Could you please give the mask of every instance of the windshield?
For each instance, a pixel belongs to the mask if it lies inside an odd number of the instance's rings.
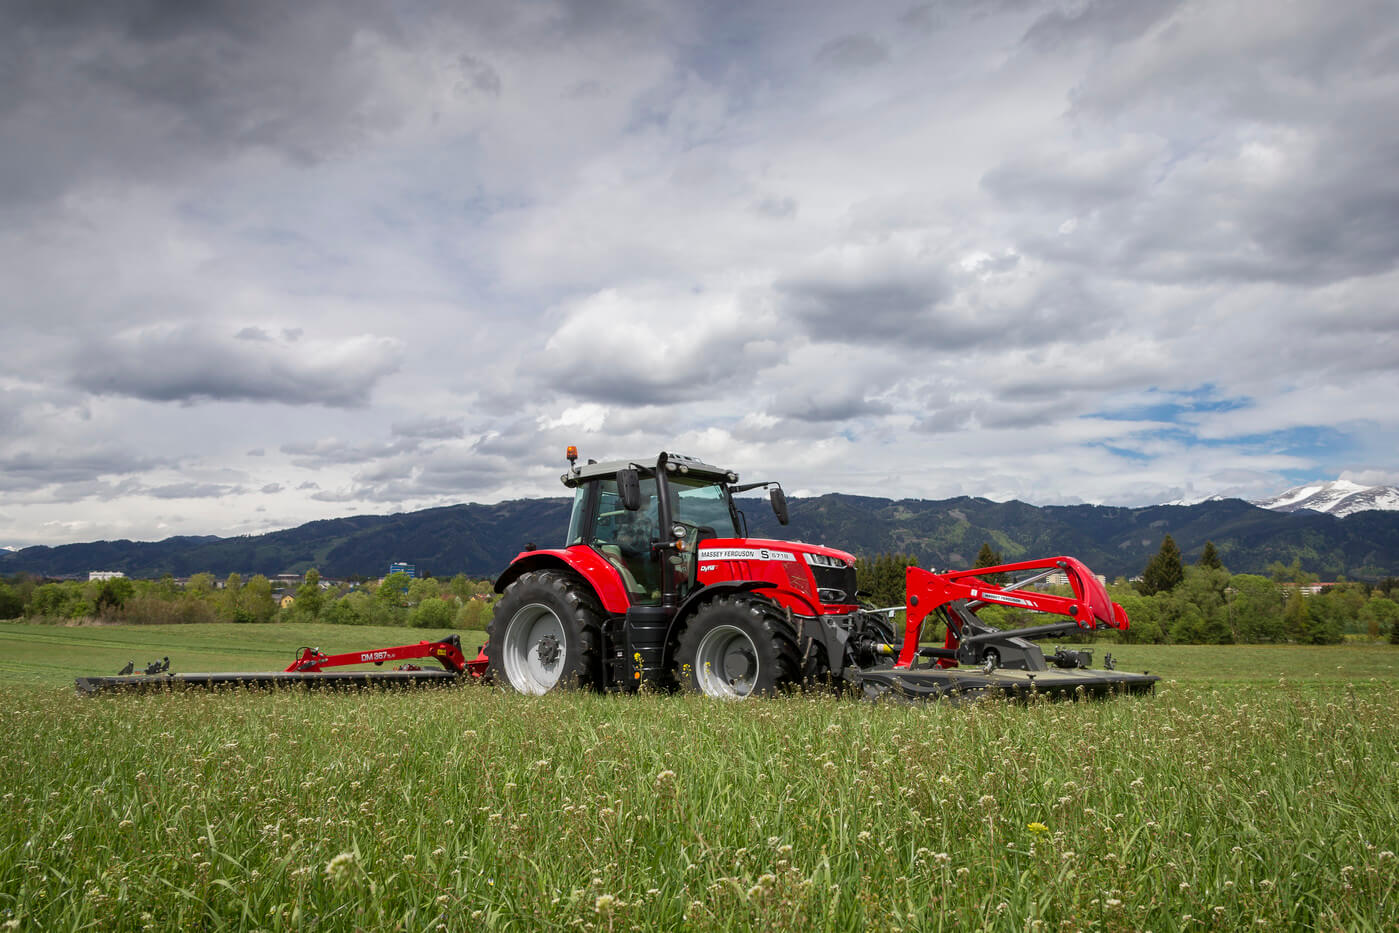
[[[668,479],[673,503],[673,518],[690,525],[712,528],[716,536],[738,536],[739,534],[730,506],[729,496],[721,481],[671,475]]]

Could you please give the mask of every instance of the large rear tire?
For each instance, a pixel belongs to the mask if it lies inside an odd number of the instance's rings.
[[[523,574],[507,588],[488,626],[488,676],[497,683],[524,694],[540,695],[555,689],[600,688],[601,669],[599,654],[602,613],[594,595],[582,581],[564,572],[536,571]]]
[[[775,694],[799,685],[802,671],[795,638],[781,612],[774,604],[760,597],[739,595],[719,597],[700,607],[690,619],[681,637],[676,656],[675,677],[682,689],[724,699],[743,699],[749,696]]]

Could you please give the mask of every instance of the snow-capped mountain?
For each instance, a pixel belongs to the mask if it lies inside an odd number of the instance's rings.
[[[1338,516],[1344,516],[1367,510],[1399,510],[1399,486],[1363,486],[1347,480],[1337,480],[1328,482],[1316,482],[1295,487],[1271,498],[1253,500],[1253,504],[1270,510],[1288,512],[1308,509]]]
[[[1228,497],[1217,495],[1195,495],[1193,496],[1184,496],[1161,504],[1173,506],[1187,506],[1194,505],[1206,502],[1223,501]]]

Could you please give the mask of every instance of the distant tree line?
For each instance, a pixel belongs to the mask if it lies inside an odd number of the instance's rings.
[[[235,572],[218,584],[212,574],[199,572],[181,584],[168,575],[158,580],[118,578],[101,581],[48,581],[23,575],[0,580],[0,619],[22,618],[55,622],[81,620],[144,624],[163,624],[205,622],[264,623],[284,621],[485,630],[495,598],[491,582],[465,577],[415,579],[404,573],[393,573],[377,584],[371,582],[339,583],[323,587],[319,572],[312,568],[295,587],[279,592],[265,575],[255,575],[245,580]]]
[[[398,572],[380,581],[324,585],[313,568],[294,589],[278,592],[267,576],[230,574],[219,586],[210,573],[196,574],[181,584],[168,575],[158,580],[47,581],[22,574],[0,581],[0,619],[25,618],[38,621],[88,620],[152,624],[207,622],[263,623],[285,621],[484,630],[496,597],[490,582],[465,577],[416,579]],[[1175,541],[1167,534],[1136,582],[1118,581],[1108,587],[1109,595],[1126,609],[1132,626],[1118,637],[1129,642],[1208,644],[1279,642],[1322,645],[1341,641],[1348,635],[1399,642],[1399,582],[1391,577],[1377,584],[1341,580],[1311,593],[1316,576],[1301,569],[1299,562],[1271,564],[1267,576],[1229,573],[1211,542],[1193,565],[1185,565]],[[905,571],[918,560],[907,553],[885,553],[857,559],[857,576],[864,604],[877,607],[903,606],[905,596]],[[979,610],[986,620],[1006,628],[1032,623],[1026,614],[998,606]],[[1002,564],[1000,553],[986,543],[977,557],[976,568]]]
[[[1303,570],[1297,558],[1289,564],[1274,561],[1263,575],[1229,573],[1212,542],[1207,542],[1194,565],[1184,565],[1180,550],[1168,534],[1131,589],[1120,585],[1109,589],[1126,610],[1133,625],[1123,637],[1132,641],[1190,643],[1277,643],[1324,644],[1340,642],[1349,634],[1399,643],[1399,603],[1394,598],[1397,581],[1390,577],[1377,584],[1340,579],[1318,588],[1318,576]]]

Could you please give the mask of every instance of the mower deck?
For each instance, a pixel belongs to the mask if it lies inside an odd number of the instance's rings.
[[[890,669],[867,670],[860,673],[860,683],[867,696],[875,698],[887,696],[910,700],[931,700],[945,698],[978,698],[998,695],[1023,700],[1035,695],[1064,698],[1150,693],[1160,678],[1154,675],[1082,668],[1035,671],[999,669],[988,673],[978,668],[933,668],[920,670]]]
[[[173,674],[79,677],[76,681],[76,689],[81,694],[88,695],[111,691],[148,691],[185,688],[207,689],[221,687],[270,688],[288,687],[325,688],[401,687],[452,683],[464,676],[458,672],[440,669],[426,669],[413,671],[254,672],[210,672]]]

